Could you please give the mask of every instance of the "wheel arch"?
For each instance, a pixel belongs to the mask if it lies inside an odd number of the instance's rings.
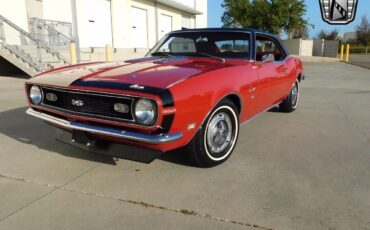
[[[237,114],[239,117],[243,110],[243,103],[241,97],[238,93],[234,92],[230,92],[220,97],[217,97],[212,104],[211,108],[209,110],[206,115],[203,119],[201,123],[202,125],[204,122],[211,113],[217,106],[221,101],[225,99],[229,100],[235,105],[238,110],[238,114]],[[198,131],[200,127],[199,127],[197,131]]]
[[[300,83],[304,78],[303,79],[303,75],[300,71],[300,74],[299,72],[297,78]]]
[[[229,100],[235,105],[238,110],[238,112],[237,110],[239,117],[242,112],[243,104],[242,100],[239,94],[235,93],[231,93],[225,96],[217,103],[216,103],[212,109],[213,110],[217,104],[221,101],[224,99],[228,99]]]

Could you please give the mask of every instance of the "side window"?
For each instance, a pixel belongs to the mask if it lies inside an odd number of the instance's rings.
[[[262,56],[266,54],[274,54],[276,62],[277,61],[283,60],[286,56],[286,54],[284,50],[276,40],[271,38],[267,36],[263,36],[257,35],[256,38],[256,61],[260,61],[262,60]]]

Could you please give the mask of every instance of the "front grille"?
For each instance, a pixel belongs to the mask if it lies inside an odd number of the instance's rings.
[[[78,91],[56,89],[54,88],[42,87],[43,97],[42,105],[46,107],[50,107],[54,109],[60,110],[76,115],[82,115],[95,118],[103,119],[107,119],[116,121],[120,121],[133,122],[134,120],[131,109],[134,102],[134,98],[123,97],[116,95],[111,95]],[[114,103],[120,103],[128,106],[129,110],[128,113],[119,113],[114,110]],[[49,93],[55,94],[57,97],[57,101],[52,101],[47,99],[46,96]]]

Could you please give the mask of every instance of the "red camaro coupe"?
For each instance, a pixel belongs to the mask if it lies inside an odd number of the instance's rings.
[[[100,63],[87,63],[63,67],[43,73],[27,81],[25,86],[29,105],[28,114],[39,118],[56,127],[72,133],[71,141],[90,146],[94,139],[145,147],[163,152],[186,146],[188,155],[198,164],[207,167],[222,163],[230,156],[237,142],[240,124],[249,120],[258,114],[278,105],[283,112],[291,112],[296,109],[298,102],[300,81],[304,79],[302,62],[298,59],[290,56],[278,38],[273,35],[251,29],[189,29],[169,33],[143,58],[120,62]]]

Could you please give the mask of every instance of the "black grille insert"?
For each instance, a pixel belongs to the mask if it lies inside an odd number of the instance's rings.
[[[96,93],[85,92],[69,90],[64,90],[45,87],[42,87],[43,96],[43,100],[42,105],[47,107],[51,107],[58,110],[66,111],[72,114],[77,115],[82,115],[90,117],[103,119],[108,118],[111,120],[119,121],[134,122],[131,109],[134,102],[134,98],[123,97],[116,95],[111,95]],[[130,112],[126,113],[119,113],[114,110],[114,103],[121,103],[128,106]],[[46,98],[47,93],[55,94],[57,97],[57,101],[51,101]]]

